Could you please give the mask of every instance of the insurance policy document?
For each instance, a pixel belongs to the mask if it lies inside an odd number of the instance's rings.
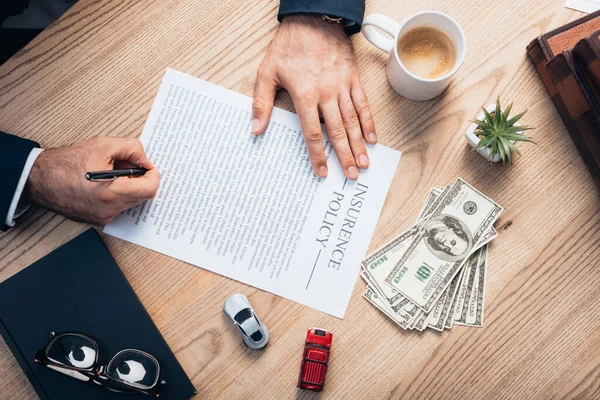
[[[148,155],[161,172],[161,183],[155,198],[123,212],[105,228],[104,232],[159,252],[342,318],[347,307],[353,288],[400,158],[398,151],[379,145],[369,146],[370,168],[361,171],[357,181],[346,180],[329,142],[324,142],[329,168],[328,178],[320,179],[313,173],[297,115],[275,107],[268,127],[263,135],[256,137],[251,134],[251,98],[168,68],[163,80],[140,139]]]

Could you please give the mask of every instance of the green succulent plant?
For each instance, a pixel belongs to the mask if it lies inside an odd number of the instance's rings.
[[[480,139],[477,148],[490,148],[490,159],[493,159],[497,153],[504,165],[508,159],[512,166],[512,150],[521,155],[519,151],[513,142],[528,142],[536,144],[531,138],[518,132],[534,129],[532,126],[523,125],[515,126],[515,123],[520,120],[527,111],[524,111],[512,117],[508,117],[512,108],[512,102],[506,109],[502,111],[499,96],[496,102],[495,110],[490,114],[485,107],[482,108],[485,115],[484,120],[477,120],[471,121],[478,126],[474,132]]]

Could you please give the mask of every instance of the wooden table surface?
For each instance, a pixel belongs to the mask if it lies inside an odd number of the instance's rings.
[[[199,399],[257,399],[502,398],[600,398],[600,195],[525,53],[525,46],[536,36],[583,15],[564,8],[564,0],[516,0],[501,2],[424,0],[410,1],[368,0],[367,12],[381,12],[399,20],[424,9],[436,9],[452,15],[465,30],[468,44],[467,58],[444,96],[420,104],[402,99],[393,92],[385,78],[384,55],[359,35],[353,36],[362,82],[369,97],[381,143],[404,152],[369,249],[375,249],[411,225],[431,187],[440,187],[461,176],[506,208],[496,227],[501,235],[491,244],[484,329],[457,327],[443,333],[403,331],[361,297],[365,284],[358,278],[346,315],[342,320],[107,235],[103,239],[197,389]],[[233,0],[82,0],[0,69],[0,130],[36,140],[48,148],[99,135],[139,137],[167,66],[252,96],[255,72],[277,28],[278,0],[241,2]],[[540,145],[521,145],[522,155],[513,166],[491,165],[468,147],[462,135],[481,105],[494,101],[496,95],[530,110],[523,121],[538,128],[531,133]],[[88,228],[43,209],[35,209],[20,220],[18,227],[0,235],[0,281],[4,280]],[[325,392],[320,395],[299,390],[296,383],[306,329],[311,326],[323,326],[336,332]],[[247,350],[221,310],[225,297],[239,291],[246,293],[272,332],[269,347],[263,352]],[[37,396],[4,342],[0,339],[0,399],[29,399]],[[294,109],[287,94],[280,93],[276,104],[290,110]]]

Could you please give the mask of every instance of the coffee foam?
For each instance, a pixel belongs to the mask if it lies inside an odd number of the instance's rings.
[[[450,38],[442,31],[432,27],[418,27],[412,29],[400,36],[397,45],[399,59],[404,67],[416,76],[427,79],[435,79],[444,76],[451,72],[456,63],[456,50]]]

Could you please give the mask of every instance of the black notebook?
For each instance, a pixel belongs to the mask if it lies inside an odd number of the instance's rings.
[[[197,393],[192,384],[105,246],[94,229],[90,229],[0,284],[0,332],[39,396],[43,399],[80,400],[110,399],[139,400],[152,398],[141,394],[119,394],[82,382],[34,362],[36,351],[45,347],[50,340],[49,331],[64,332],[79,332],[92,337],[97,341],[99,349],[98,361],[105,366],[118,351],[129,348],[138,349],[152,354],[160,363],[160,379],[167,381],[161,388],[160,399],[184,400]]]

